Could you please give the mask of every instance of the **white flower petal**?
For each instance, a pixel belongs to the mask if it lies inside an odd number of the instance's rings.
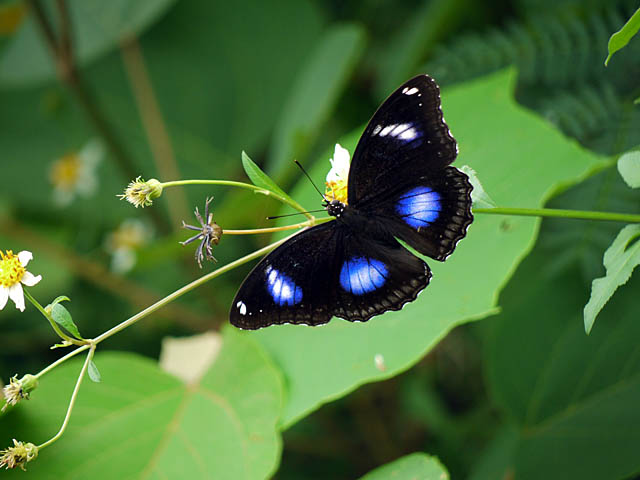
[[[32,253],[28,251],[22,251],[17,254],[19,260],[22,265],[26,267],[29,262],[33,257]]]
[[[346,181],[348,177],[350,162],[350,156],[349,151],[343,148],[340,144],[335,144],[334,157],[330,160],[332,167],[327,175],[326,180],[329,183],[334,183],[341,180]]]
[[[339,144],[336,144],[334,151],[334,155],[333,162],[335,162],[343,168],[349,165],[350,161],[350,155],[348,150],[344,148]]]
[[[113,254],[111,265],[111,270],[116,273],[123,274],[127,272],[133,268],[136,262],[137,258],[136,253],[132,249],[126,248],[118,248]]]
[[[71,190],[60,188],[55,188],[53,191],[53,200],[55,205],[59,207],[65,207],[71,204],[74,198],[75,192]]]
[[[25,285],[30,287],[35,285],[41,281],[42,277],[41,275],[35,276],[29,272],[25,272],[21,280],[21,282]]]
[[[5,307],[9,297],[9,293],[8,288],[2,287],[0,287],[0,310],[1,310]]]
[[[9,287],[8,291],[9,297],[15,304],[17,309],[21,311],[25,311],[24,295],[22,285],[19,283],[17,283]]]

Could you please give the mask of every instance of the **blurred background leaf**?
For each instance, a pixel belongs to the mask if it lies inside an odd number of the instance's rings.
[[[84,65],[117,48],[120,42],[125,38],[141,34],[170,8],[176,0],[156,0],[132,3],[124,0],[106,2],[70,0],[68,4],[70,19],[75,28],[74,41],[78,62]],[[31,14],[8,45],[0,61],[0,87],[11,86],[21,87],[32,86],[54,80],[56,75],[53,59]],[[53,2],[46,2],[44,6],[51,6],[49,12],[53,12]]]
[[[446,471],[437,460],[423,454],[415,454],[406,456],[391,463],[383,466],[370,473],[360,478],[363,480],[407,479],[412,478],[426,480],[447,480],[449,477]]]
[[[588,297],[588,284],[582,280],[575,265],[552,275],[540,275],[539,266],[552,251],[537,247],[518,269],[512,280],[501,295],[502,312],[496,317],[487,321],[487,372],[490,387],[496,401],[516,426],[515,446],[504,450],[509,468],[517,479],[539,478],[542,466],[546,478],[578,478],[593,479],[626,478],[640,468],[637,457],[631,453],[640,440],[633,426],[638,420],[635,407],[640,396],[637,336],[637,304],[638,278],[634,277],[618,291],[602,311],[591,335],[585,336],[580,310]]]

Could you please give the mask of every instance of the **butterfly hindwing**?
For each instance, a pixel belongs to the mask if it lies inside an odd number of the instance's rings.
[[[427,286],[431,277],[431,272],[427,265],[398,243],[392,236],[384,235],[373,237],[341,227],[345,232],[340,238],[343,254],[339,259],[336,280],[336,286],[338,301],[334,310],[334,315],[350,321],[365,321],[388,310],[400,310],[405,303],[415,300],[419,292]]]
[[[366,214],[387,225],[387,229],[421,253],[442,262],[453,252],[458,241],[466,235],[467,228],[473,221],[470,196],[472,188],[467,176],[454,167],[448,166],[434,174],[425,175],[415,178],[412,182],[399,184],[363,208]]]
[[[331,284],[333,279],[332,270],[326,262],[339,254],[337,247],[337,234],[330,222],[303,231],[277,248],[260,261],[248,275],[238,291],[231,307],[230,316],[231,323],[237,327],[245,329],[256,329],[275,324],[292,323],[319,325],[327,322],[332,318],[331,306],[335,300]]]
[[[368,202],[381,191],[391,188],[398,182],[411,182],[417,177],[443,168],[453,162],[457,154],[457,144],[444,121],[441,109],[439,88],[433,79],[426,75],[420,75],[408,81],[397,89],[379,108],[373,116],[362,135],[355,150],[349,173],[348,196],[349,204],[357,207]]]
[[[306,230],[283,244],[262,260],[248,275],[233,301],[230,316],[232,325],[246,329],[256,329],[275,324],[289,323],[315,325],[326,323],[335,315],[350,321],[364,321],[387,310],[398,310],[406,303],[415,299],[418,293],[428,284],[431,274],[426,264],[409,252],[391,237],[381,240],[358,235],[336,221],[332,221]]]

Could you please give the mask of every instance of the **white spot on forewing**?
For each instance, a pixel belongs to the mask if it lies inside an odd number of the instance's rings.
[[[418,89],[415,87],[410,88],[406,87],[402,90],[402,92],[403,94],[408,95],[412,95],[418,92]]]
[[[242,301],[238,301],[236,305],[236,306],[239,310],[239,314],[243,316],[246,315],[247,309],[246,305]]]
[[[405,130],[397,136],[399,139],[404,140],[412,140],[417,137],[417,131],[412,127],[410,127]]]
[[[418,132],[411,124],[407,123],[400,124],[392,124],[382,128],[379,125],[374,128],[373,134],[382,137],[389,136],[408,141],[414,139],[418,136]]]
[[[385,127],[380,131],[379,136],[384,137],[388,135],[391,131],[397,127],[397,124],[393,124]]]

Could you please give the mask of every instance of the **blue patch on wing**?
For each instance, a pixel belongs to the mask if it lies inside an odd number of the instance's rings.
[[[303,297],[301,288],[296,285],[291,278],[270,266],[265,270],[267,286],[267,289],[277,305],[282,306],[286,305],[291,306],[301,302]]]
[[[388,271],[384,263],[374,259],[362,257],[353,257],[343,263],[339,280],[343,289],[356,295],[361,295],[376,290],[385,284]]]
[[[439,193],[426,186],[419,186],[408,191],[401,196],[398,200],[395,207],[397,212],[407,224],[414,228],[427,227],[437,219],[441,210],[441,197]]]

